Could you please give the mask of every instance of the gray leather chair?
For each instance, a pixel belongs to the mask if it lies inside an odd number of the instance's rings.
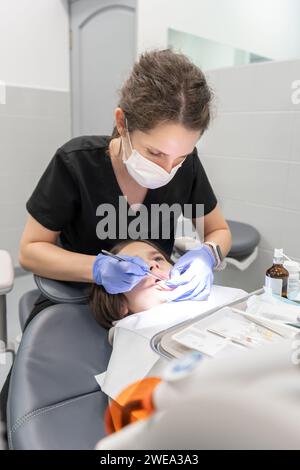
[[[20,321],[23,326],[32,308],[34,301],[41,292],[56,304],[40,312],[29,324],[23,334],[13,367],[10,383],[7,412],[9,449],[93,449],[98,440],[104,436],[104,414],[107,404],[107,397],[99,388],[94,376],[106,370],[111,353],[111,347],[108,342],[107,331],[97,324],[87,304],[87,296],[89,285],[85,284],[55,281],[34,276],[39,289],[28,292],[20,301]]]
[[[248,224],[230,220],[227,220],[232,236],[232,246],[230,251],[227,256],[227,257],[236,259],[241,260],[250,255],[253,251],[258,245],[260,241],[260,235],[258,231],[252,226]]]
[[[232,237],[232,245],[230,250],[226,257],[226,261],[233,260],[237,261],[236,266],[239,267],[238,261],[242,261],[249,260],[250,263],[254,261],[255,257],[253,256],[257,251],[260,240],[260,234],[254,227],[248,224],[230,220],[226,220],[230,229]],[[200,245],[200,241],[194,239],[194,244],[190,242],[193,240],[191,237],[180,237],[175,239],[175,259],[183,255],[187,249]],[[190,248],[187,248],[187,242],[190,243]]]

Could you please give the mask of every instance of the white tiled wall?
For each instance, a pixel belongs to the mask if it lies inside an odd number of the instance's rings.
[[[249,291],[263,286],[265,270],[272,262],[273,249],[282,247],[287,255],[300,260],[300,106],[292,103],[292,83],[300,78],[300,60],[293,61],[270,62],[211,71],[207,73],[207,77],[216,94],[214,119],[210,128],[199,142],[198,151],[216,193],[224,215],[228,219],[249,223],[257,229],[261,235],[258,258],[247,271],[241,272],[231,268],[215,275],[215,279],[217,283],[239,287]]]

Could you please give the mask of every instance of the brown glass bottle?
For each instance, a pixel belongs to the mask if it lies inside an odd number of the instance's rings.
[[[289,272],[284,268],[283,263],[284,260],[283,255],[283,250],[279,249],[275,249],[274,252],[273,264],[266,272],[265,285],[272,288],[272,292],[281,296],[287,298],[287,292]]]

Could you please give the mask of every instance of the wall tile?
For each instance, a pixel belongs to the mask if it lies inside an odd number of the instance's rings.
[[[288,171],[288,175],[286,192],[284,202],[284,207],[288,209],[300,210],[300,162],[298,163],[291,162],[287,165]],[[300,218],[299,220],[299,229],[300,227]],[[300,136],[299,139],[300,141]]]
[[[0,116],[0,132],[1,164],[0,173],[7,172],[17,172],[40,171],[50,160],[59,146],[69,139],[70,132],[69,121],[63,117],[59,116],[53,117],[40,117]]]
[[[221,157],[206,156],[200,158],[216,191],[223,197],[260,204],[274,206],[283,207],[285,195],[288,170],[288,165],[282,162],[261,160],[244,159]]]
[[[273,252],[266,250],[259,249],[257,258],[246,271],[240,271],[235,267],[230,265],[223,271],[214,273],[214,280],[215,284],[220,285],[244,289],[245,291],[250,292],[262,288],[264,284],[265,274],[266,270],[272,265]]]
[[[233,220],[249,224],[258,230],[261,236],[261,240],[259,245],[261,249],[274,251],[274,248],[281,248],[283,241],[284,224],[285,210],[274,207],[263,206],[246,202],[223,198],[222,201],[222,210],[226,219]]]
[[[0,233],[2,229],[12,229],[17,227],[24,226],[27,217],[27,213],[24,201],[18,203],[12,202],[3,203],[2,201],[0,204]]]
[[[299,112],[294,113],[294,118],[292,130],[292,136],[291,155],[290,160],[296,162],[300,163],[300,105],[298,105]],[[300,72],[299,75],[300,77]]]
[[[211,126],[200,140],[197,147],[199,151],[199,155],[206,155],[225,156],[243,158],[258,158],[287,161],[290,157],[293,131],[293,125],[295,117],[294,113],[266,113],[256,113],[222,113],[213,121]]]
[[[297,211],[285,211],[283,223],[283,247],[285,252],[287,256],[300,260],[300,238],[299,234],[300,228],[300,209]]]
[[[225,112],[237,112],[244,111],[248,112],[259,111],[294,111],[294,106],[291,99],[292,93],[292,82],[300,78],[300,59],[295,61],[269,62],[253,64],[244,66],[221,69],[217,71],[218,75],[217,81],[219,101],[219,110]]]
[[[70,98],[69,93],[55,91],[16,87],[7,87],[7,105],[0,105],[0,153],[1,157],[0,178],[0,248],[9,250],[17,267],[18,263],[18,252],[20,240],[28,214],[25,207],[26,202],[34,189],[45,168],[59,146],[69,140],[71,135],[70,112]]]
[[[41,117],[62,116],[69,119],[70,117],[70,93],[62,91],[13,86],[6,85],[6,104],[0,106],[0,115],[19,116],[37,116]]]

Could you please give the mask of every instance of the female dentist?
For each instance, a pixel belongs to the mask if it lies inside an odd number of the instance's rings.
[[[136,215],[135,210],[141,203],[147,210],[149,221],[148,231],[143,238],[151,238],[152,229],[159,227],[159,236],[154,240],[167,254],[171,254],[174,242],[174,226],[166,238],[161,232],[166,222],[162,223],[154,218],[152,208],[160,204],[170,208],[175,204],[191,204],[193,223],[197,226],[200,221],[204,221],[204,244],[199,248],[189,251],[180,258],[172,269],[168,284],[172,289],[167,292],[169,300],[179,301],[184,299],[201,300],[208,297],[213,280],[213,269],[218,267],[231,246],[231,235],[205,171],[198,157],[195,145],[209,125],[212,95],[202,72],[184,55],[167,49],[150,51],[142,54],[120,91],[119,104],[115,111],[116,124],[112,136],[83,136],[74,138],[58,149],[45,170],[26,205],[29,214],[20,243],[19,262],[23,268],[44,277],[58,280],[96,283],[103,286],[110,293],[129,292],[146,274],[148,267],[140,257],[127,257],[125,263],[100,253],[102,249],[109,250],[122,238],[132,238],[129,228]],[[103,220],[107,207],[115,210],[114,226],[103,237]],[[36,303],[25,325],[39,312],[52,303],[41,294]],[[1,392],[1,412],[5,421],[9,376]],[[125,221],[127,230],[124,237],[118,233],[119,225]],[[201,203],[204,209],[199,219],[196,208]],[[119,202],[127,196],[125,205]]]
[[[204,245],[188,252],[178,260],[172,271],[169,286],[174,289],[169,294],[169,300],[198,299],[207,298],[213,281],[213,269],[219,265],[231,247],[231,235],[205,171],[198,157],[195,145],[209,125],[212,95],[202,72],[184,55],[168,49],[145,52],[134,65],[132,72],[121,88],[119,104],[115,111],[116,124],[112,136],[83,136],[72,139],[57,150],[33,192],[26,205],[29,215],[20,244],[19,262],[23,268],[44,277],[67,281],[93,282],[103,285],[109,293],[130,291],[145,275],[149,267],[139,258],[129,259],[123,263],[102,254],[101,249],[110,250],[120,238],[118,221],[127,220],[127,232],[125,238],[131,238],[128,226],[136,217],[135,209],[142,203],[150,214],[147,238],[151,238],[151,230],[154,224],[163,225],[152,216],[154,205],[166,204],[169,208],[174,204],[189,204],[195,209],[197,204],[202,204],[204,209]],[[100,229],[106,207],[111,207],[116,211],[115,226],[104,237]],[[168,238],[164,237],[159,230],[159,238],[154,240],[170,255],[175,241],[173,228]],[[41,310],[46,299],[41,298],[30,319]],[[200,222],[194,209],[192,219],[195,226]],[[119,202],[125,195],[127,199],[125,206]]]

